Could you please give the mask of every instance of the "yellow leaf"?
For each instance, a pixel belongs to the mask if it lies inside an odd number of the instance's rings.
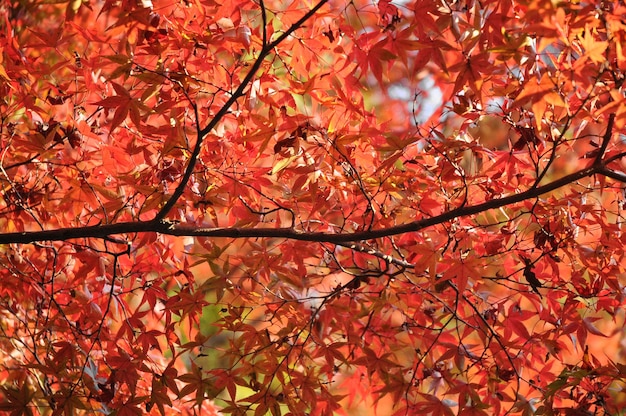
[[[297,156],[295,155],[290,157],[279,160],[273,167],[271,173],[273,175],[285,169]]]
[[[605,41],[596,41],[594,38],[594,32],[588,25],[585,27],[584,36],[580,37],[581,46],[584,48],[584,56],[589,58],[593,63],[602,63],[606,61],[605,53],[609,44]],[[579,67],[586,64],[586,59],[578,59],[573,67],[575,68]]]

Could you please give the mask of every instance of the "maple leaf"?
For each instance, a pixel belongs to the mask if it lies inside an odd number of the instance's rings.
[[[584,56],[591,60],[594,63],[601,63],[606,61],[606,53],[609,45],[607,41],[601,41],[597,40],[592,27],[587,25],[580,37],[580,41],[584,52]],[[585,60],[580,58],[574,67],[578,67],[584,64]]]

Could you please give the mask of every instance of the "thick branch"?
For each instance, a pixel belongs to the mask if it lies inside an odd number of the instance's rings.
[[[626,175],[625,173],[613,171],[609,169],[603,168],[598,171],[598,174],[600,174],[611,178],[619,182],[626,183]]]
[[[474,205],[457,208],[439,215],[392,227],[352,233],[311,233],[289,228],[208,228],[187,224],[179,224],[162,221],[129,222],[114,224],[40,231],[0,234],[0,244],[19,243],[30,243],[49,240],[56,241],[84,238],[103,238],[118,234],[130,234],[142,232],[154,232],[176,236],[209,237],[242,238],[283,238],[303,241],[322,242],[338,244],[363,241],[419,231],[429,227],[450,221],[456,218],[469,216],[517,203],[534,198],[595,174],[605,175],[622,181],[625,176],[606,169],[603,165],[596,165],[568,175],[549,183],[520,193]]]
[[[22,232],[0,234],[0,244],[21,243],[32,243],[42,241],[62,241],[74,239],[89,238],[105,238],[112,235],[140,233],[141,232],[156,232],[153,222],[123,222],[123,223],[100,225],[40,231]]]

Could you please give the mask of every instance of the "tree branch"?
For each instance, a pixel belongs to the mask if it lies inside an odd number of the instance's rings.
[[[30,243],[49,240],[56,241],[84,238],[103,238],[118,234],[130,234],[144,232],[153,232],[175,236],[208,237],[241,238],[280,238],[316,242],[323,242],[344,245],[344,243],[363,241],[414,232],[459,218],[473,215],[510,205],[534,198],[595,174],[605,175],[622,181],[626,176],[609,170],[602,165],[594,166],[575,172],[547,184],[505,197],[470,206],[463,206],[433,217],[427,218],[396,226],[359,232],[334,234],[317,232],[313,233],[290,228],[232,228],[228,227],[212,228],[200,227],[194,224],[177,223],[160,220],[118,223],[75,228],[65,228],[53,230],[10,233],[0,234],[0,244],[21,243]]]
[[[626,174],[621,172],[617,172],[603,167],[599,170],[598,174],[600,174],[611,178],[619,182],[626,183]]]
[[[594,161],[594,165],[603,165],[603,158],[605,154],[607,148],[612,136],[615,118],[615,113],[611,113],[609,117],[606,130],[604,135],[602,139],[602,142],[599,149]]]

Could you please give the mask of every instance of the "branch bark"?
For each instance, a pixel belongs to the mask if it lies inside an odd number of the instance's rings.
[[[477,205],[459,207],[439,215],[392,227],[351,233],[335,233],[306,232],[292,228],[231,228],[227,227],[213,228],[200,227],[194,224],[176,223],[157,219],[149,221],[119,223],[73,228],[64,228],[51,230],[0,234],[0,244],[21,243],[32,243],[42,241],[61,241],[85,238],[105,238],[113,235],[152,232],[175,236],[239,238],[280,238],[324,243],[341,244],[370,240],[419,231],[457,218],[469,216],[521,202],[525,200],[535,198],[593,175],[603,175],[626,183],[626,175],[607,169],[605,165],[596,163],[590,167],[573,173],[541,186],[498,199],[494,199]]]

